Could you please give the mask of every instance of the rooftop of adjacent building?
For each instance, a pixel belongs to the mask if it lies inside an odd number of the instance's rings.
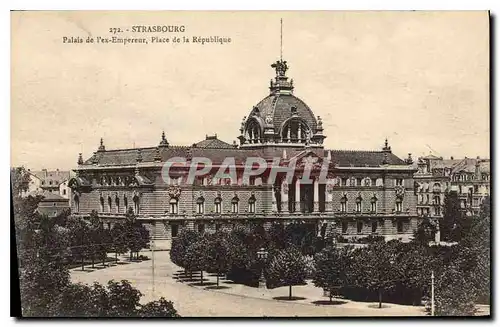
[[[43,182],[44,186],[58,186],[62,183],[70,179],[72,174],[71,171],[65,171],[57,169],[53,170],[44,169],[37,171],[28,169],[29,174]]]
[[[37,190],[32,192],[31,192],[27,195],[36,196],[42,196],[41,202],[66,202],[70,201],[68,199],[63,197],[57,193],[55,193],[45,190]]]
[[[482,158],[478,156],[475,158],[470,158],[466,156],[461,159],[455,158],[452,156],[449,158],[440,157],[430,154],[429,155],[418,158],[416,165],[429,165],[429,169],[432,171],[435,169],[449,170],[451,174],[456,174],[461,172],[470,173],[475,173],[477,167],[481,173],[490,173],[490,158]]]

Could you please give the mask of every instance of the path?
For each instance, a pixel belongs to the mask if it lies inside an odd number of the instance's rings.
[[[322,295],[322,291],[312,286],[293,286],[293,295],[307,299],[296,301],[279,301],[271,299],[276,296],[288,296],[288,287],[283,287],[264,291],[259,289],[237,284],[222,284],[230,287],[223,290],[206,290],[204,286],[193,286],[188,283],[180,282],[173,278],[179,268],[170,262],[168,251],[161,252],[155,252],[155,290],[154,298],[152,292],[152,261],[124,264],[88,272],[73,270],[71,273],[73,281],[91,284],[94,280],[105,285],[109,279],[121,280],[125,279],[129,281],[144,294],[140,302],[147,302],[162,296],[173,302],[180,315],[186,317],[255,317],[270,316],[396,316],[420,316],[425,314],[422,307],[407,306],[392,304],[387,304],[387,308],[379,309],[370,307],[375,303],[346,301],[346,303],[334,305],[315,305],[310,302],[317,300],[327,300]],[[211,281],[215,281],[215,277],[207,277]],[[147,255],[151,255],[150,251]]]

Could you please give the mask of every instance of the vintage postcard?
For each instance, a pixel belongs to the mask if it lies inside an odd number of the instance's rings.
[[[13,315],[25,317],[176,317],[359,317],[490,316],[490,15],[485,11],[26,11],[11,12],[11,192],[15,246],[10,254],[18,260],[13,270]]]

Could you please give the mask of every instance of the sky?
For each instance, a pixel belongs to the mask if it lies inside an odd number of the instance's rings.
[[[216,133],[220,139],[230,143],[238,138],[241,121],[261,99],[269,94],[269,81],[275,74],[270,65],[280,57],[280,18],[283,18],[283,58],[289,65],[288,76],[294,80],[294,94],[306,102],[316,116],[322,117],[327,149],[380,150],[386,137],[395,154],[405,159],[410,152],[414,158],[431,153],[443,157],[489,157],[489,22],[487,12],[331,12],[325,11],[291,12],[12,12],[11,20],[11,165],[32,168],[75,169],[79,152],[87,159],[96,151],[102,136],[107,149],[156,146],[164,130],[171,145],[189,145]],[[63,37],[110,37],[109,28],[122,28],[121,37],[201,37],[218,36],[232,38],[229,44],[90,44],[62,43]],[[135,25],[185,25],[185,33],[134,33],[125,31]]]

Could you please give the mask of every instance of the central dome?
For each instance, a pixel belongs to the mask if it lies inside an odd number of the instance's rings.
[[[275,81],[271,80],[270,88],[271,94],[266,97],[253,107],[248,117],[243,118],[239,139],[242,147],[255,147],[271,143],[278,143],[282,145],[296,146],[313,145],[321,146],[325,137],[322,134],[323,129],[320,117],[315,118],[313,112],[304,101],[293,95],[293,80],[289,81],[285,74],[288,67],[285,61],[277,61],[275,64],[271,65],[276,71]]]

